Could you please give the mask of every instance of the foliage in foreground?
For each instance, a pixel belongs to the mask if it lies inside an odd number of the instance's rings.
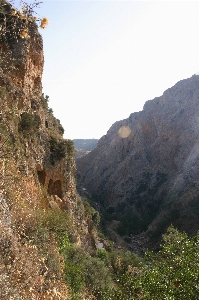
[[[189,239],[186,233],[181,233],[173,227],[169,227],[166,234],[163,235],[163,244],[161,249],[158,253],[151,252],[147,252],[143,261],[134,254],[130,252],[111,250],[110,252],[103,249],[98,249],[93,257],[89,255],[79,248],[74,246],[68,247],[61,251],[65,261],[65,269],[66,281],[72,288],[74,299],[82,299],[77,297],[82,289],[86,288],[99,300],[131,300],[142,299],[149,300],[153,299],[182,300],[199,300],[199,234]]]
[[[68,294],[72,294],[72,300],[90,299],[102,300],[127,300],[142,299],[195,300],[199,299],[199,234],[191,238],[170,226],[163,238],[163,244],[159,253],[147,252],[143,261],[137,256],[129,251],[97,249],[92,255],[76,245],[76,235],[73,222],[69,214],[59,209],[52,209],[48,207],[48,194],[44,189],[38,198],[36,187],[28,179],[19,178],[13,182],[10,176],[14,171],[9,164],[9,168],[5,167],[5,173],[7,180],[5,181],[7,198],[12,200],[10,204],[12,222],[16,237],[9,237],[4,232],[1,238],[0,256],[9,268],[7,273],[12,275],[12,282],[16,283],[15,287],[26,291],[32,288],[31,295],[39,295],[43,300],[46,292],[53,292],[53,288],[61,289],[67,295],[66,299],[70,299]],[[84,210],[85,218],[91,220],[93,216],[93,210],[86,204]],[[49,285],[48,291],[43,290],[44,283]],[[37,199],[38,203],[33,203],[28,199]],[[17,253],[20,246],[23,251]],[[31,286],[34,278],[35,285]],[[25,278],[29,278],[28,285]],[[66,286],[68,290],[64,291]]]
[[[115,290],[108,290],[100,293],[99,299],[107,300],[126,299],[124,300],[144,299],[149,300],[154,299],[181,300],[185,299],[194,300],[199,299],[199,233],[195,237],[189,238],[185,233],[181,233],[176,229],[169,227],[167,233],[163,237],[163,245],[161,250],[157,253],[150,252],[146,253],[144,263],[138,268],[129,266],[129,269],[118,278],[119,284]]]

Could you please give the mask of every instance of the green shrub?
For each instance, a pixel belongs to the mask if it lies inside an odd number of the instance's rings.
[[[42,219],[43,224],[49,231],[54,232],[59,234],[65,232],[68,226],[69,222],[69,217],[68,213],[65,212],[58,208],[56,209],[47,209],[44,215],[43,216],[43,221]]]
[[[50,145],[50,153],[51,151],[50,158],[52,164],[54,164],[58,159],[58,161],[66,157],[67,153],[67,142],[64,140],[60,141],[55,137],[51,136],[49,141]]]
[[[104,262],[107,263],[108,261],[108,252],[104,249],[97,249],[95,254],[97,258],[98,258]]]
[[[25,112],[21,114],[21,119],[19,125],[19,130],[23,132],[23,134],[27,135],[29,134],[33,134],[38,128],[40,124],[40,120],[39,116],[33,115],[27,112]]]
[[[100,222],[100,215],[98,211],[94,210],[94,211],[92,215],[92,219],[93,223],[97,228]]]
[[[47,110],[48,108],[48,106],[49,96],[46,95],[45,97],[44,94],[41,96],[41,104],[43,108]]]
[[[62,125],[61,124],[58,126],[58,130],[61,135],[65,134],[64,133],[64,129]]]
[[[84,270],[85,261],[87,260],[88,256],[88,254],[86,253],[79,247],[71,245],[71,246],[66,248],[64,252],[62,254],[64,258],[65,264],[65,277],[66,281],[71,288],[73,292],[73,293],[77,293],[81,291],[85,285],[85,281],[84,279],[85,275]]]
[[[109,270],[105,265],[104,262],[95,257],[88,257],[90,258],[86,260],[85,264],[85,268],[86,272],[85,277],[86,287],[91,291],[98,291],[105,288],[111,288],[113,284]]]
[[[139,256],[130,251],[120,250],[115,250],[109,253],[109,263],[111,266],[113,270],[114,274],[121,275],[125,273],[128,270],[129,266],[136,267],[138,267],[140,264],[142,260],[141,259]]]
[[[43,243],[48,240],[52,233],[55,237],[57,241],[60,253],[61,252],[63,252],[66,247],[74,240],[74,234],[72,222],[70,215],[66,212],[61,210],[62,209],[56,208],[58,209],[37,209],[36,212],[36,228],[37,229],[33,228],[33,232],[31,234],[35,237],[33,238],[39,242],[37,243]],[[26,233],[29,234],[31,233]]]
[[[143,269],[144,273],[141,279],[142,280],[143,292],[147,295],[146,299],[160,299],[161,297],[166,299],[187,299],[191,300],[198,299],[199,295],[199,279],[198,275],[199,261],[198,257],[199,249],[199,234],[192,238],[188,238],[187,234],[181,233],[176,229],[170,226],[166,234],[163,235],[163,241],[164,243],[161,250],[156,254],[152,252],[147,253],[146,258],[146,264]]]
[[[158,253],[150,252],[146,252],[144,263],[138,267],[132,267],[121,273],[119,273],[118,280],[119,284],[115,289],[103,291],[102,290],[100,299],[107,300],[125,299],[132,300],[139,299],[152,300],[166,299],[177,300],[196,300],[199,296],[199,278],[198,274],[199,264],[199,232],[195,237],[189,238],[186,233],[181,233],[176,229],[170,226],[167,233],[163,235],[163,244],[161,249]]]
[[[84,278],[84,274],[82,268],[78,265],[73,264],[75,263],[69,262],[66,264],[65,271],[65,278],[67,283],[71,288],[73,293],[76,294],[83,290],[85,285]]]
[[[53,114],[53,109],[52,108],[48,108],[48,112],[52,114]]]
[[[85,211],[85,215],[87,218],[91,218],[93,222],[93,224],[97,227],[99,225],[100,221],[100,216],[98,211],[97,211],[92,207],[91,206],[89,202],[85,200],[84,199],[83,203]]]
[[[51,136],[49,141],[50,147],[50,153],[51,151],[50,157],[51,163],[54,165],[56,161],[58,161],[67,156],[67,168],[69,172],[70,170],[71,164],[71,160],[75,153],[74,144],[72,140],[60,140],[55,136]]]
[[[72,140],[68,139],[67,142],[66,146],[67,144],[67,151],[69,156],[74,156],[75,152],[74,142]]]
[[[101,260],[96,257],[92,257],[81,248],[76,246],[71,246],[67,248],[63,254],[62,254],[65,260],[65,271],[66,281],[70,286],[73,292],[74,293],[78,293],[86,288],[91,291],[95,291],[109,287],[112,287],[112,282],[111,275],[109,270]]]

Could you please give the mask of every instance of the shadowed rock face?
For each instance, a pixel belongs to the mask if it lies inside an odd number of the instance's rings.
[[[198,212],[199,204],[199,99],[199,76],[194,75],[190,78],[181,81],[164,92],[162,96],[146,102],[142,111],[133,113],[126,119],[115,123],[99,141],[97,147],[87,155],[76,160],[80,185],[87,189],[95,199],[108,214],[109,219],[120,219],[120,224],[117,229],[121,235],[128,236],[147,232],[147,236],[158,237],[168,225],[172,224],[190,233],[194,233],[199,227],[199,216]]]

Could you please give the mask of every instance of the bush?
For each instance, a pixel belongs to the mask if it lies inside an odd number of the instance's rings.
[[[58,126],[58,130],[61,135],[65,134],[64,133],[64,129],[62,125],[61,124]]]
[[[75,152],[74,142],[72,140],[68,139],[67,142],[67,151],[69,156],[74,156]]]
[[[97,228],[100,222],[100,215],[98,211],[94,210],[94,211],[92,215],[92,219],[93,223]]]
[[[85,277],[86,287],[91,291],[96,290],[94,291],[98,291],[105,288],[110,288],[113,284],[110,273],[108,269],[102,261],[95,257],[88,257],[90,258],[86,260],[85,266],[86,272]]]
[[[30,227],[30,224],[27,228],[26,235],[31,235],[34,240],[38,245],[47,243],[52,235],[53,235],[58,245],[59,252],[62,253],[71,243],[75,238],[73,226],[70,214],[58,208],[54,209],[49,209],[51,208],[45,209],[37,208],[35,218],[35,225]]]
[[[21,114],[21,120],[19,124],[19,130],[21,130],[25,135],[29,134],[33,134],[38,128],[40,124],[40,120],[39,116],[33,115],[27,112],[25,112]]]
[[[108,261],[108,252],[104,249],[97,249],[95,254],[97,258],[98,258],[104,262],[107,263]]]
[[[82,249],[79,247],[70,245],[62,254],[65,260],[65,269],[66,281],[70,286],[74,294],[78,293],[86,288],[91,292],[110,287],[112,286],[112,282],[111,275],[109,270],[101,260],[96,257],[92,257]]]
[[[58,234],[65,232],[69,224],[69,215],[65,212],[58,208],[56,209],[47,209],[43,215],[39,220],[42,224],[42,226],[43,226],[48,229],[48,231],[57,233]]]
[[[199,262],[198,258],[199,248],[199,234],[192,238],[188,238],[187,234],[181,233],[176,229],[170,226],[166,234],[163,235],[163,241],[164,243],[161,250],[156,255],[152,252],[146,254],[146,265],[143,269],[144,273],[141,278],[144,293],[147,295],[146,299],[162,299],[160,298],[170,299],[193,300],[198,299],[199,295],[198,274]]]
[[[61,160],[61,159],[66,157],[67,151],[67,142],[63,140],[61,141],[60,141],[55,137],[51,136],[49,143],[50,143],[50,153],[51,151],[50,157],[51,163],[54,164],[56,160]]]
[[[52,114],[53,114],[53,109],[52,108],[48,108],[48,112]]]
[[[121,273],[122,272],[117,272],[119,285],[115,289],[103,291],[102,290],[100,299],[107,300],[125,299],[132,300],[139,299],[152,300],[167,299],[176,300],[180,299],[181,300],[196,300],[199,296],[199,284],[198,277],[199,261],[198,257],[199,249],[199,232],[194,238],[189,238],[186,233],[181,233],[176,229],[172,227],[169,227],[167,233],[163,235],[163,244],[162,248],[158,253],[150,252],[146,252],[144,263],[138,267],[134,267],[131,265]]]
[[[97,227],[99,225],[100,221],[100,216],[98,211],[97,211],[92,207],[91,206],[89,202],[85,200],[84,199],[83,203],[85,211],[85,215],[87,218],[91,218],[93,222],[93,224]]]
[[[41,99],[41,103],[42,107],[46,110],[48,109],[48,106],[49,96],[46,95],[45,97],[44,94],[42,94]]]

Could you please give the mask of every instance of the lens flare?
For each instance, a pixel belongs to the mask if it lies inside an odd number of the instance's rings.
[[[119,130],[118,129],[118,134],[121,138],[125,138],[129,137],[129,136],[131,133],[131,128],[130,130],[129,126],[121,126]]]

